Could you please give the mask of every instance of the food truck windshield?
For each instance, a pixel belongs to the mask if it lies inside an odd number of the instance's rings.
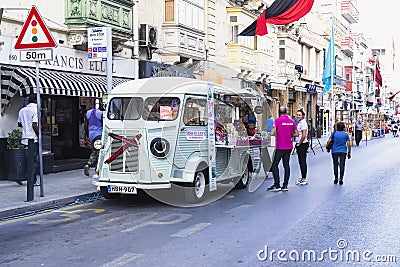
[[[144,100],[139,97],[120,97],[116,98],[112,98],[109,104],[109,107],[107,115],[108,119],[113,120],[137,120],[142,117],[145,120],[153,121],[170,120],[174,120],[177,118],[180,104],[180,99],[176,97],[149,97]]]

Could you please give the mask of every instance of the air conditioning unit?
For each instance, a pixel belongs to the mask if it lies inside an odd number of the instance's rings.
[[[157,43],[157,32],[156,28],[147,24],[140,24],[139,35],[139,46],[146,46],[150,44],[151,45],[155,47]]]

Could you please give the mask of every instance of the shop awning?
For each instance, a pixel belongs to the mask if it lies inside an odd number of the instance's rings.
[[[55,71],[46,69],[40,69],[39,83],[40,87],[40,93],[52,95],[75,96],[100,97],[106,92],[106,77],[93,75],[68,72]],[[3,113],[6,107],[8,107],[10,100],[17,92],[22,96],[36,92],[36,70],[32,68],[5,66],[1,66],[0,70],[1,74],[1,113]],[[113,78],[113,87],[130,80],[131,79],[119,78]]]

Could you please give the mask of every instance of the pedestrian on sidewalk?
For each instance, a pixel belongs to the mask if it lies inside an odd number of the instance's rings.
[[[295,139],[296,144],[295,146],[297,151],[298,161],[300,168],[301,174],[301,178],[300,178],[296,181],[296,185],[305,185],[308,183],[307,180],[307,152],[309,145],[307,137],[308,137],[308,125],[305,119],[305,114],[303,110],[299,108],[296,115],[299,122],[297,125],[297,130],[299,134]]]
[[[362,138],[362,131],[364,127],[362,121],[361,123],[361,118],[359,117],[357,121],[355,123],[355,138],[356,144],[358,147]]]
[[[99,150],[95,148],[95,143],[97,140],[101,140],[102,133],[103,129],[103,113],[98,109],[96,109],[96,104],[93,109],[88,110],[86,113],[85,120],[84,125],[85,123],[85,137],[90,139],[91,145],[91,153],[87,163],[84,167],[84,174],[89,177],[89,171],[90,167],[96,167],[99,155]]]
[[[343,179],[345,170],[346,154],[348,159],[352,158],[351,157],[351,147],[350,138],[347,132],[344,131],[345,127],[345,122],[336,122],[336,131],[333,132],[327,141],[327,145],[333,138],[334,142],[332,149],[333,170],[334,172],[334,184],[337,184],[339,182],[340,185],[343,185]],[[338,168],[339,170],[341,172],[338,172]]]
[[[290,175],[290,167],[289,163],[291,152],[293,148],[293,144],[292,139],[293,136],[297,137],[299,134],[297,130],[295,122],[288,116],[286,107],[282,106],[279,109],[279,113],[280,117],[275,120],[271,134],[272,136],[276,136],[276,147],[275,154],[271,168],[273,174],[274,184],[266,190],[271,191],[288,191],[288,186]],[[283,160],[284,174],[284,181],[282,187],[280,185],[280,181],[279,170],[278,166],[281,159]]]
[[[22,127],[22,138],[21,142],[27,149],[28,143],[28,139],[34,139],[34,146],[33,153],[34,151],[33,181],[35,185],[39,185],[37,182],[37,177],[36,173],[39,168],[39,157],[38,153],[39,149],[38,142],[38,137],[39,133],[38,128],[37,98],[36,94],[28,94],[28,104],[19,111],[18,118],[17,122],[19,127]],[[15,181],[20,185],[22,185],[22,181]]]

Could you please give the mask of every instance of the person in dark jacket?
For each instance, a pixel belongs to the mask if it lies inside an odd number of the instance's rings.
[[[343,180],[345,169],[346,155],[349,160],[351,157],[351,147],[350,138],[347,132],[344,131],[345,127],[344,122],[336,122],[336,131],[333,132],[327,142],[327,145],[333,138],[334,142],[331,153],[332,153],[333,166],[334,176],[334,184],[338,184],[343,185]]]

